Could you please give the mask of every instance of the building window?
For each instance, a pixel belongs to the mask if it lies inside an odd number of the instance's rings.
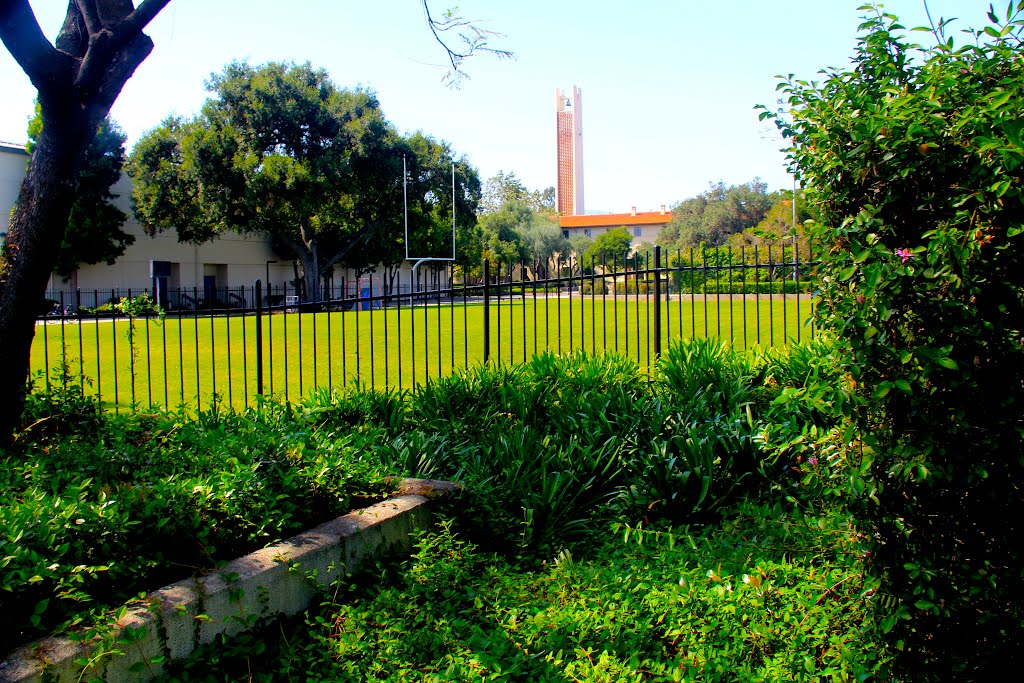
[[[641,237],[642,235],[642,228],[640,227],[634,227],[633,230],[633,235],[636,237]]]
[[[564,239],[568,239],[569,237],[569,231],[567,230],[562,230],[562,235]]]
[[[592,229],[588,228],[585,228],[583,232],[586,237],[592,237]]]

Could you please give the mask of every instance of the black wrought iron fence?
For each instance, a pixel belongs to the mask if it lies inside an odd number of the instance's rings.
[[[275,395],[291,401],[313,390],[359,383],[373,387],[406,388],[479,363],[522,363],[538,352],[614,352],[633,358],[642,367],[651,368],[667,343],[682,337],[720,337],[743,349],[785,344],[812,334],[812,266],[793,249],[754,249],[643,254],[586,263],[570,260],[533,264],[485,264],[474,279],[459,268],[435,270],[426,287],[415,273],[380,279],[373,276],[325,287],[312,296],[293,285],[190,289],[56,291],[49,294],[39,317],[32,361],[36,379],[50,386],[58,382],[76,382],[114,408],[136,405],[194,406],[219,401],[248,406],[260,395]]]

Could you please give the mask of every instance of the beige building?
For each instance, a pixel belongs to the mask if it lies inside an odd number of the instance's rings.
[[[559,221],[564,237],[569,238],[581,234],[595,240],[602,233],[619,228],[625,228],[632,238],[632,244],[634,248],[643,243],[655,243],[660,232],[672,219],[672,215],[663,204],[659,211],[639,212],[634,207],[630,213],[610,214],[559,216]]]
[[[252,305],[252,289],[257,279],[278,289],[294,280],[297,273],[293,260],[282,260],[272,249],[270,239],[231,233],[199,245],[179,242],[175,231],[166,231],[155,236],[147,235],[132,214],[130,205],[131,181],[126,175],[111,189],[116,196],[114,204],[130,216],[122,229],[137,238],[113,264],[83,265],[66,281],[56,274],[50,280],[47,297],[55,300],[80,301],[84,305],[93,305],[93,292],[101,292],[101,303],[113,296],[122,296],[132,292],[149,291],[166,306],[192,308],[212,300],[231,306]],[[0,143],[0,234],[6,236],[10,212],[16,200],[29,157],[22,146]],[[335,271],[335,287],[340,289],[343,282],[349,296],[356,296],[360,290],[372,289],[374,296],[381,292],[383,278],[378,274],[356,278],[354,273]],[[437,275],[424,266],[421,270],[421,287],[435,288],[448,282],[443,274],[439,283]],[[409,291],[410,267],[407,263],[398,276],[402,291]]]

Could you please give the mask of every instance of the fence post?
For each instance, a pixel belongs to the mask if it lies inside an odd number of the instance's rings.
[[[483,273],[484,283],[483,287],[484,301],[483,343],[484,363],[489,363],[490,349],[490,273],[489,260],[485,258],[483,264]]]
[[[258,396],[263,396],[263,342],[262,317],[263,301],[262,284],[260,280],[256,280],[255,285],[255,309],[256,319],[255,323],[256,343],[256,392]]]
[[[654,315],[653,322],[654,352],[656,360],[660,356],[662,345],[662,317],[661,294],[661,273],[660,269],[661,253],[661,247],[657,244],[654,249]]]

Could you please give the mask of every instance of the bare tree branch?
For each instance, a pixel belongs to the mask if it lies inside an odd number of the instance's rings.
[[[169,4],[170,0],[145,0],[119,25],[118,30],[133,31],[142,31],[155,17],[160,12]]]
[[[515,55],[510,51],[489,47],[489,40],[496,38],[504,38],[504,34],[481,28],[478,20],[468,20],[458,15],[451,9],[445,11],[441,19],[435,19],[430,11],[429,0],[421,0],[428,26],[436,41],[444,48],[451,66],[444,79],[451,86],[458,87],[464,79],[469,79],[468,74],[461,68],[463,61],[479,53],[489,54],[501,59],[514,59]],[[443,34],[454,32],[455,38],[462,43],[462,49],[454,49]]]

